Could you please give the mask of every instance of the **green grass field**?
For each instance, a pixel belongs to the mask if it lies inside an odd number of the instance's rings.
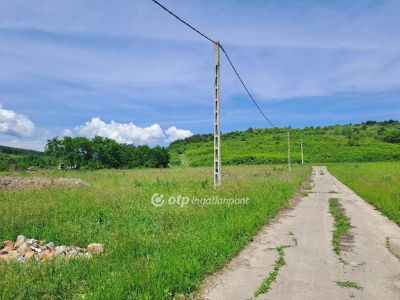
[[[93,172],[75,171],[68,172],[50,171],[44,174],[51,177],[69,176],[83,179],[90,183],[89,187],[57,188],[18,192],[0,192],[0,240],[14,239],[20,234],[33,238],[55,242],[57,244],[84,246],[94,241],[105,244],[105,254],[89,260],[84,259],[64,261],[17,263],[0,262],[0,299],[73,299],[85,297],[91,299],[171,299],[178,294],[190,295],[196,291],[205,276],[214,272],[223,266],[250,241],[260,228],[282,208],[288,206],[288,201],[310,173],[310,168],[295,166],[290,175],[284,166],[247,166],[243,167],[227,167],[223,169],[223,188],[215,193],[212,186],[212,170],[208,168],[190,168],[134,170],[125,171],[107,170]],[[170,196],[209,197],[216,196],[229,198],[250,197],[248,205],[187,205],[182,208],[175,205],[166,204],[160,208],[154,207],[150,200],[153,193],[163,194],[166,198]]]
[[[330,172],[364,199],[373,205],[384,214],[397,223],[400,224],[400,162],[380,162],[378,163],[346,164],[339,164],[329,165],[329,170]]]
[[[304,158],[306,163],[362,162],[385,161],[400,161],[400,143],[385,137],[393,132],[397,132],[400,137],[400,123],[396,122],[392,124],[379,124],[339,125],[323,127],[312,127],[301,129],[291,129],[291,144],[292,162],[301,162],[301,141],[304,146]],[[262,164],[282,164],[287,162],[287,129],[280,128],[272,129],[250,129],[240,132],[234,132],[223,134],[221,138],[221,157],[223,165],[234,165],[245,164],[249,165]],[[171,164],[185,166],[204,166],[211,165],[213,161],[213,135],[196,135],[184,140],[179,140],[171,144],[169,148],[171,155]]]

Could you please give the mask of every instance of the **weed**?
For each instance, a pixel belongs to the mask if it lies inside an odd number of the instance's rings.
[[[344,236],[348,233],[351,227],[350,221],[348,217],[345,215],[343,210],[340,204],[337,199],[333,198],[329,198],[329,204],[330,212],[334,218],[335,222],[335,228],[333,234],[332,240],[333,248],[334,252],[338,255],[340,255],[341,249],[341,241]]]
[[[304,191],[302,192],[301,193],[302,197],[307,197],[309,194],[309,192]]]
[[[343,288],[352,288],[356,289],[361,290],[364,288],[358,284],[358,283],[350,281],[335,281],[337,285]]]
[[[271,287],[271,285],[276,279],[278,275],[278,273],[281,267],[282,267],[286,264],[284,256],[285,255],[284,250],[285,246],[278,246],[277,251],[279,256],[277,260],[275,261],[274,270],[270,272],[268,276],[264,279],[257,291],[256,290],[255,295],[256,297],[269,291]]]
[[[256,297],[261,294],[268,292],[271,286],[271,285],[276,279],[278,275],[279,269],[285,265],[286,264],[284,256],[285,255],[284,250],[285,248],[289,248],[294,247],[298,245],[298,241],[293,232],[289,230],[288,235],[292,237],[293,245],[282,245],[276,248],[269,248],[269,250],[277,250],[279,256],[277,260],[275,261],[274,270],[270,272],[268,276],[264,279],[257,291],[256,290],[255,295]]]

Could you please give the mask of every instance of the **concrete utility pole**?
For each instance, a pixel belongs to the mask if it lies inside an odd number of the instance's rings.
[[[301,160],[302,164],[304,164],[304,160],[303,147],[303,141],[301,141]]]
[[[214,95],[214,188],[218,188],[221,184],[221,162],[220,155],[221,157],[220,140],[220,44],[217,40],[214,50],[215,70]]]
[[[288,169],[290,173],[291,171],[291,158],[290,143],[290,131],[288,128]]]

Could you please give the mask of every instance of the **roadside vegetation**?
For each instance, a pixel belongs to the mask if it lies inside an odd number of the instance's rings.
[[[0,192],[0,241],[13,240],[20,234],[37,239],[51,241],[58,245],[70,245],[83,246],[95,242],[104,244],[105,254],[89,259],[25,263],[0,261],[0,299],[74,299],[78,298],[101,299],[170,299],[179,294],[190,295],[196,291],[204,278],[222,267],[247,244],[265,223],[276,215],[280,209],[288,206],[288,201],[310,175],[310,168],[295,166],[289,175],[285,166],[268,166],[224,167],[223,186],[219,192],[214,192],[212,180],[212,168],[207,168],[77,171],[66,172],[49,170],[39,175],[54,178],[62,176],[76,177],[88,182],[90,186],[46,188],[16,192]],[[247,205],[200,205],[188,204],[182,207],[166,203],[161,207],[152,206],[151,199],[155,192],[165,198],[182,196],[204,198],[216,196],[223,198],[250,198]]]
[[[268,250],[276,250],[278,254],[278,258],[275,262],[274,268],[262,282],[257,290],[256,289],[255,296],[257,297],[262,294],[264,294],[268,292],[271,288],[272,283],[276,281],[279,274],[279,270],[284,266],[286,265],[285,256],[285,249],[298,246],[298,241],[293,232],[289,232],[288,235],[292,237],[293,245],[281,245],[276,248],[271,248]]]
[[[274,270],[270,272],[268,276],[264,279],[260,286],[255,293],[256,298],[258,295],[262,294],[267,293],[270,289],[273,282],[276,281],[278,274],[279,270],[286,264],[285,259],[285,254],[284,250],[285,246],[280,246],[276,249],[278,253],[278,259],[275,261]]]
[[[373,205],[385,215],[400,225],[400,162],[378,162],[376,163],[352,164],[336,164],[328,165],[329,171],[341,181],[354,191],[365,200]]]
[[[301,163],[301,141],[303,141],[305,163],[347,162],[395,161],[400,159],[400,122],[390,120],[383,122],[368,121],[364,123],[353,125],[339,125],[323,127],[307,127],[303,129],[291,129],[292,162]],[[250,129],[240,132],[239,131],[223,134],[221,138],[223,150],[221,159],[223,165],[254,164],[276,164],[287,162],[287,129],[283,128],[265,129]],[[210,134],[196,135],[189,138],[173,142],[169,148],[171,156],[171,164],[181,166],[207,166],[212,164],[213,158],[212,146],[214,137]]]
[[[333,249],[336,254],[340,255],[342,248],[341,243],[348,233],[351,227],[350,220],[345,214],[343,209],[339,203],[338,199],[332,198],[329,201],[329,209],[335,221],[334,229],[332,239]]]

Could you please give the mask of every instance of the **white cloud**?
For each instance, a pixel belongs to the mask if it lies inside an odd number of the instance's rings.
[[[123,143],[139,145],[145,144],[153,146],[159,144],[170,143],[176,140],[192,136],[194,134],[189,130],[179,129],[174,126],[169,127],[167,130],[163,131],[159,124],[154,124],[147,127],[139,127],[132,123],[120,123],[113,121],[106,123],[96,116],[81,126],[75,128],[75,132],[79,135],[86,136],[92,139],[95,135],[113,139],[120,143]],[[73,132],[66,128],[63,132],[64,135],[73,135]]]
[[[67,136],[71,137],[73,134],[71,130],[69,129],[64,129],[63,132],[63,136]]]
[[[35,125],[26,115],[18,114],[11,110],[3,109],[0,105],[0,133],[1,133],[13,136],[22,137],[31,137],[35,129]]]
[[[170,126],[165,132],[167,135],[167,141],[170,143],[179,139],[183,139],[189,137],[190,137],[194,134],[189,130],[179,129],[176,128],[176,126]]]
[[[154,124],[148,127],[141,128],[132,123],[119,123],[112,121],[108,124],[101,120],[100,118],[96,117],[85,123],[85,125],[76,128],[78,134],[90,137],[98,136],[107,137],[115,140],[120,143],[132,143],[136,145],[146,144],[153,145],[157,143],[165,137],[161,128],[158,124]]]

